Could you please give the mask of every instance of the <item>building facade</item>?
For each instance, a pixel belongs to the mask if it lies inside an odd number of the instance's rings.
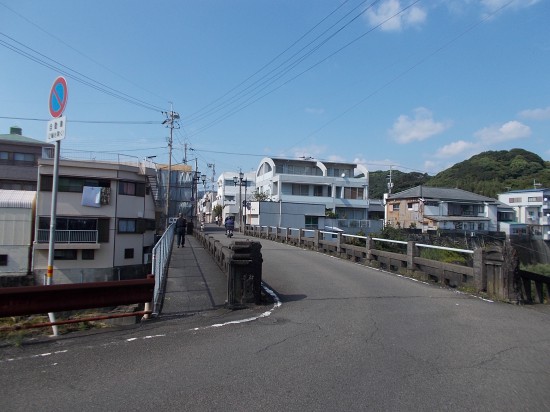
[[[255,181],[255,173],[251,172],[243,173],[242,182],[239,176],[241,172],[224,172],[217,178],[217,192],[209,207],[211,211],[219,204],[222,208],[222,222],[228,216],[232,216],[236,218],[235,222],[238,226],[238,219],[239,213],[243,216],[243,220],[248,217],[247,208],[242,206],[244,201],[249,202],[253,199],[256,188]]]
[[[22,135],[22,129],[17,127],[12,127],[9,134],[0,134],[0,189],[13,190],[28,190],[35,191],[37,187],[38,160],[43,157],[44,150],[54,150],[54,145],[50,143],[42,142]]]
[[[394,194],[386,195],[386,224],[395,227],[410,229],[421,229],[423,233],[440,230],[451,231],[458,231],[471,233],[480,232],[484,233],[499,231],[497,222],[499,202],[495,199],[479,195],[459,189],[430,187],[426,186],[419,186]]]
[[[54,283],[73,283],[138,278],[146,275],[151,258],[151,250],[155,240],[155,203],[152,193],[150,180],[155,177],[155,170],[138,163],[118,163],[95,161],[60,160],[59,167],[56,222],[55,231]],[[53,159],[42,159],[39,164],[33,268],[38,284],[42,283],[48,262],[53,176]]]
[[[36,191],[8,190],[0,189],[0,277],[23,277],[31,274],[32,247],[34,232],[34,220],[36,196]]]
[[[256,186],[258,191],[274,202],[312,204],[323,205],[325,209],[325,215],[333,220],[332,226],[336,226],[348,233],[356,233],[360,231],[366,233],[377,231],[382,228],[383,209],[381,201],[371,200],[368,195],[368,188],[369,184],[368,171],[363,165],[351,163],[335,162],[323,162],[313,159],[287,159],[266,157],[261,161],[256,173]],[[320,221],[312,215],[310,221],[306,221],[306,226],[311,227],[317,225],[319,229],[324,229],[325,220]]]
[[[550,188],[541,188],[539,189],[516,190],[497,195],[500,201],[510,206],[515,212],[515,222],[519,227],[523,226],[530,235],[543,240],[550,240]]]

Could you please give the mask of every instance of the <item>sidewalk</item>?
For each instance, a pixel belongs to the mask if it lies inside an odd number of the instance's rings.
[[[175,238],[168,273],[165,300],[161,316],[190,314],[224,307],[227,297],[227,277],[193,235],[186,235],[185,247],[176,248]]]

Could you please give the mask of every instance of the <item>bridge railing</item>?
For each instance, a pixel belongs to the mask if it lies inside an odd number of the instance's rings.
[[[518,262],[505,265],[501,262],[512,258],[497,247],[471,250],[445,247],[418,243],[410,241],[403,241],[337,233],[331,231],[246,225],[244,235],[251,235],[310,249],[396,272],[453,287],[462,287],[497,299],[517,302],[521,300],[517,287],[518,281],[517,276],[512,269]],[[451,263],[421,257],[420,248],[438,249],[468,255],[467,264]]]
[[[155,285],[152,312],[154,316],[158,316],[162,309],[166,287],[168,268],[172,251],[175,228],[175,224],[172,222],[152,250],[152,271],[155,277]]]

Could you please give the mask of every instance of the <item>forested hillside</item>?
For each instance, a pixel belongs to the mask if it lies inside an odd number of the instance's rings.
[[[535,182],[543,187],[550,187],[550,162],[544,160],[539,156],[531,152],[521,149],[513,149],[509,151],[489,151],[478,154],[443,171],[432,177],[428,175],[415,172],[411,173],[405,173],[398,171],[392,171],[392,179],[394,183],[392,194],[420,184],[438,187],[449,187],[458,188],[494,198],[500,193],[510,190],[527,189],[533,188]],[[370,184],[369,197],[374,198],[381,198],[387,190],[387,178],[390,171],[376,171],[370,173]]]

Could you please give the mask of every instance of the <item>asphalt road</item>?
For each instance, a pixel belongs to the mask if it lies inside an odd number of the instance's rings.
[[[21,348],[7,347],[0,349],[0,409],[7,411],[127,411],[135,410],[238,411],[248,410],[271,411],[441,411],[550,411],[550,313],[533,308],[490,302],[308,251],[263,240],[264,280],[278,295],[282,304],[231,312],[221,309],[193,316],[164,319],[122,329],[93,331],[46,343],[38,343]]]

